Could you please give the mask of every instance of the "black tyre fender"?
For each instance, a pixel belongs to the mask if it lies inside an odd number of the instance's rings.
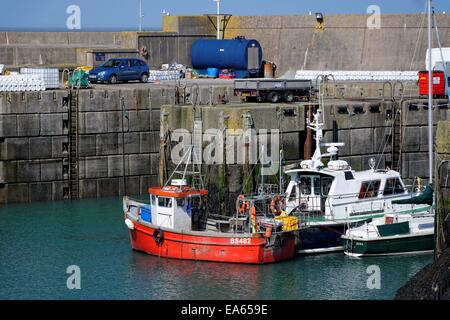
[[[164,234],[163,230],[159,229],[155,229],[153,233],[153,237],[154,239],[157,244],[161,244],[163,242],[164,238]]]

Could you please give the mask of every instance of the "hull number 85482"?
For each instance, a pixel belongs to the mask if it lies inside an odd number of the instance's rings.
[[[251,244],[251,238],[230,238],[230,244],[240,244],[238,245],[247,244]]]

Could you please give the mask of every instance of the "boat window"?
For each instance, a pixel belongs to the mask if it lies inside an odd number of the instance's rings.
[[[311,177],[305,176],[301,177],[300,179],[301,193],[304,195],[310,195],[311,193]]]
[[[156,196],[152,195],[150,196],[151,198],[151,203],[152,205],[156,205]]]
[[[329,194],[329,191],[331,187],[332,181],[333,183],[333,178],[329,177],[322,177],[322,195],[324,195],[325,196]]]
[[[176,201],[177,206],[179,207],[183,207],[185,202],[185,199],[183,198],[177,198]]]
[[[389,195],[398,194],[404,193],[404,189],[399,178],[390,178],[392,179],[387,179],[386,182],[383,194],[385,195]]]
[[[353,180],[354,178],[354,177],[351,171],[346,171],[344,172],[345,176],[345,179],[348,180]]]
[[[320,177],[317,176],[312,178],[313,180],[314,194],[316,195],[320,195],[321,191],[320,184]]]
[[[163,207],[172,207],[172,198],[166,197],[158,197],[158,206]]]
[[[359,199],[369,198],[378,196],[378,193],[380,184],[380,180],[375,180],[373,181],[367,181],[362,183],[361,186],[359,195]]]

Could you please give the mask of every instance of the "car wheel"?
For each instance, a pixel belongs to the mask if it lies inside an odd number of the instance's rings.
[[[292,92],[288,91],[284,93],[283,98],[284,101],[289,103],[292,102],[293,102],[294,98],[294,94]]]
[[[267,97],[268,101],[272,103],[276,103],[280,100],[280,96],[278,92],[274,91],[273,91],[269,93]]]
[[[109,83],[112,84],[116,84],[117,82],[117,76],[115,75],[111,75],[109,79]]]
[[[148,75],[145,73],[144,72],[141,76],[140,80],[143,84],[144,83],[148,82]]]

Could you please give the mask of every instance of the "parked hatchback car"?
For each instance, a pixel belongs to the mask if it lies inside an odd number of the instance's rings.
[[[142,82],[148,82],[149,69],[148,65],[143,61],[139,59],[131,58],[114,58],[107,61],[98,67],[93,69],[89,71],[89,81],[92,83],[103,82],[107,82],[113,84],[117,83],[119,81],[123,81],[125,82],[134,80],[138,80]]]

